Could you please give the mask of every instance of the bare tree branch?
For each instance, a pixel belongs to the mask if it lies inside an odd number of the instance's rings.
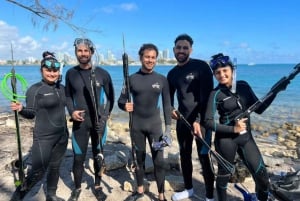
[[[5,0],[8,2],[25,9],[32,13],[34,15],[44,19],[45,23],[43,27],[46,30],[48,30],[50,26],[53,26],[54,31],[58,28],[59,22],[61,22],[65,24],[71,28],[74,31],[84,36],[86,32],[96,32],[100,33],[102,31],[76,26],[75,24],[71,23],[71,19],[73,18],[74,12],[73,10],[69,10],[67,9],[63,6],[59,4],[54,4],[54,6],[52,7],[45,7],[45,6],[41,4],[40,0],[34,0],[34,1],[33,5],[26,5],[18,1],[12,0]],[[36,19],[32,17],[32,23],[35,27],[38,24]]]

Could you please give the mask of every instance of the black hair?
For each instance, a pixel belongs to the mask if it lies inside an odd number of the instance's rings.
[[[150,43],[145,43],[147,44],[143,44],[139,50],[138,54],[139,54],[140,57],[142,57],[144,53],[144,50],[148,49],[155,50],[156,54],[156,57],[158,57],[159,51],[158,53],[158,49],[154,44]]]
[[[233,69],[234,67],[234,65],[229,56],[225,56],[223,53],[220,53],[216,54],[210,57],[213,58],[210,61],[210,66],[213,71],[214,71],[218,68],[220,67],[224,67],[228,65]]]
[[[46,51],[42,53],[43,60],[42,58],[41,63],[41,68],[44,67],[46,59],[47,60],[52,60],[57,61],[56,56],[55,58],[55,53],[53,52]]]
[[[219,54],[216,54],[212,56],[211,55],[212,60],[216,60],[216,59],[226,56],[222,53],[217,53]]]
[[[192,37],[187,34],[181,34],[177,36],[174,42],[175,46],[176,44],[179,40],[186,40],[190,43],[191,47],[193,45],[193,41]]]

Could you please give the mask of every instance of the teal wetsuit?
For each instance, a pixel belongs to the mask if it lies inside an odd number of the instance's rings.
[[[111,78],[107,71],[100,67],[95,67],[96,92],[92,93],[91,82],[91,69],[82,69],[78,66],[69,69],[66,74],[66,90],[67,108],[70,115],[76,110],[85,110],[84,122],[73,121],[72,136],[72,143],[74,155],[73,171],[76,190],[77,189],[81,188],[81,181],[84,168],[83,166],[89,142],[89,137],[91,137],[92,149],[94,160],[95,180],[95,184],[99,186],[101,177],[97,174],[100,170],[100,167],[97,161],[97,156],[100,152],[100,142],[103,146],[106,135],[106,130],[103,134],[102,141],[99,141],[99,133],[96,132],[95,127],[96,119],[94,105],[94,98],[97,102],[98,108],[99,119],[108,117],[113,108],[114,100],[114,90]]]
[[[237,152],[241,157],[251,173],[255,181],[258,200],[266,201],[268,197],[269,183],[269,179],[263,159],[259,150],[252,136],[251,131],[250,116],[248,117],[247,124],[247,132],[244,134],[240,134],[234,133],[234,127],[235,123],[234,118],[255,103],[258,99],[246,81],[238,81],[236,86],[237,86],[235,94],[231,93],[230,89],[223,85],[219,85],[211,92],[208,103],[205,118],[206,126],[214,130],[215,132],[215,143],[216,151],[222,155],[227,160],[233,164]],[[218,170],[218,176],[216,180],[216,187],[219,201],[227,201],[226,189],[230,176],[223,167],[219,165]],[[271,104],[275,97],[273,94],[267,101],[260,105],[260,107],[254,112],[260,114]],[[217,111],[219,115],[219,122],[215,122],[215,115]]]

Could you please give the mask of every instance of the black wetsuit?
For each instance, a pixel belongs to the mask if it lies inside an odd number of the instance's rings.
[[[155,151],[153,150],[151,145],[153,141],[159,141],[163,133],[162,128],[162,123],[160,115],[159,101],[161,97],[162,102],[165,125],[171,125],[171,108],[168,83],[166,78],[162,75],[155,72],[149,73],[144,73],[140,70],[129,77],[130,91],[133,99],[134,109],[132,113],[131,136],[135,146],[138,167],[136,171],[137,181],[138,186],[143,186],[144,169],[146,153],[146,138],[147,138],[151,148],[152,159],[154,164],[154,173],[156,180],[159,194],[164,192],[164,188],[165,174],[163,166],[164,161],[163,158],[163,150]],[[123,90],[119,98],[118,103],[120,109],[125,110],[125,105],[128,97],[127,90]]]
[[[66,76],[66,88],[67,108],[70,115],[76,110],[85,110],[84,122],[73,121],[72,136],[72,144],[74,156],[73,170],[75,186],[77,189],[81,188],[81,181],[84,168],[83,165],[88,147],[89,137],[91,136],[92,151],[94,159],[95,181],[95,185],[99,185],[101,178],[97,175],[100,170],[99,164],[96,161],[101,147],[105,142],[107,133],[105,128],[102,138],[101,145],[100,147],[100,140],[99,135],[94,128],[96,120],[94,105],[94,98],[98,106],[99,119],[108,117],[113,108],[114,100],[114,91],[111,78],[108,72],[102,68],[98,67],[95,68],[96,90],[95,94],[92,92],[91,81],[91,69],[82,69],[78,66],[75,66],[67,71]]]
[[[23,187],[25,191],[29,191],[37,182],[43,178],[44,173],[48,170],[47,179],[47,195],[51,196],[56,194],[56,192],[59,176],[59,169],[67,147],[68,137],[68,133],[66,121],[65,109],[66,103],[64,87],[61,84],[58,88],[56,84],[50,85],[43,81],[42,81],[31,86],[26,93],[26,106],[19,113],[24,117],[30,119],[35,118],[35,123],[33,133],[32,158],[32,168],[25,180]]]
[[[205,139],[210,146],[211,142],[211,130],[205,130],[203,126],[203,118],[205,114],[206,106],[209,94],[213,88],[213,76],[210,68],[206,62],[194,59],[190,59],[187,64],[180,66],[176,66],[170,70],[167,77],[169,82],[172,106],[174,106],[174,94],[177,93],[178,109],[179,111],[189,122],[192,125],[194,121],[198,121],[201,125],[201,129],[202,133],[205,133]],[[191,155],[192,157],[192,145],[194,137],[191,134],[191,132],[182,121],[178,120],[177,123],[177,136],[180,149],[181,165],[186,190],[193,188],[192,179],[192,175],[193,169]],[[213,198],[214,180],[214,176],[212,170],[211,170],[206,147],[202,145],[200,141],[196,140],[197,150],[202,167],[206,188],[206,198]]]
[[[241,134],[234,133],[234,127],[235,123],[234,118],[243,111],[244,111],[257,101],[258,99],[246,81],[238,81],[235,95],[226,86],[220,85],[211,92],[206,112],[205,121],[207,126],[215,131],[215,143],[216,151],[222,155],[226,159],[233,164],[236,153],[238,153],[241,157],[251,173],[255,181],[258,200],[264,201],[268,198],[269,180],[266,168],[260,152],[251,134],[250,116],[248,117],[247,124],[247,133]],[[216,185],[219,201],[226,201],[227,199],[226,192],[227,184],[230,178],[227,172],[219,165],[218,175],[223,175],[218,177],[217,176]],[[271,103],[274,99],[276,95],[273,95],[254,112],[261,114]],[[219,115],[219,122],[215,122],[215,115],[217,111]]]

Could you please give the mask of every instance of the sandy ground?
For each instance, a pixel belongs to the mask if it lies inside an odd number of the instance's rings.
[[[1,130],[0,141],[1,152],[0,157],[0,201],[8,201],[15,189],[14,182],[14,175],[17,175],[17,172],[12,171],[11,164],[12,161],[17,158],[17,150],[15,130],[12,128],[5,125],[0,125]],[[123,167],[118,169],[109,171],[105,173],[102,179],[102,186],[105,199],[102,200],[112,201],[125,200],[133,193],[124,190],[124,182],[134,180],[134,175],[125,167]],[[72,163],[73,159],[72,154],[71,144],[70,142],[63,162],[61,166],[60,178],[58,186],[57,195],[67,200],[68,199],[73,188],[72,171]],[[82,191],[79,201],[88,201],[97,200],[93,192],[94,185],[93,170],[91,160],[91,150],[89,149],[85,165],[85,170],[82,182]],[[194,201],[205,200],[203,178],[201,174],[201,167],[197,159],[196,150],[193,154],[193,159],[194,169],[193,173],[195,196],[191,198],[182,201]],[[44,186],[45,182],[45,178],[35,186],[24,200],[27,201],[41,201],[45,200]],[[32,141],[32,128],[28,126],[21,126],[23,155],[29,154]],[[147,174],[145,177],[150,184],[148,193],[147,194],[152,200],[156,200],[157,189],[153,178],[153,174]],[[243,200],[241,194],[234,188],[232,182],[228,187],[229,200]],[[179,176],[178,183],[182,182],[180,171],[177,169],[172,169],[167,171],[166,179],[176,176]],[[104,154],[107,155],[116,151],[117,147],[114,143],[106,143]],[[250,177],[244,181],[242,185],[246,186],[249,191],[254,192],[254,183]],[[167,200],[171,200],[171,196],[175,191],[171,189],[166,189],[165,195]],[[123,149],[130,150],[130,144],[126,145],[122,145]],[[174,148],[174,150],[168,150],[168,152],[178,152],[178,148]],[[26,124],[26,121],[21,121],[21,125]]]

